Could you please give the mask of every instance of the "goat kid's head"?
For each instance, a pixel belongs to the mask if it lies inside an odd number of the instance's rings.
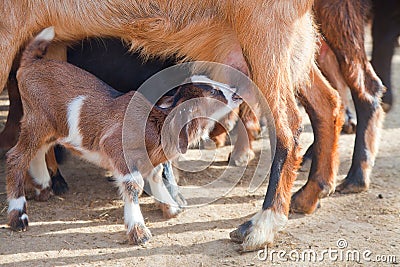
[[[209,79],[205,76],[193,76],[190,83],[180,86],[177,90],[173,97],[173,103],[171,107],[172,110],[170,114],[171,119],[170,126],[172,136],[178,137],[177,144],[179,153],[185,153],[190,145],[199,142],[201,138],[206,138],[216,122],[239,106],[242,102],[242,98],[236,94],[234,89],[225,84],[219,83]]]

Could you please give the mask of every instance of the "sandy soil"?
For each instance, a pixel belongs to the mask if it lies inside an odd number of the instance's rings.
[[[242,254],[238,252],[239,246],[229,240],[229,232],[260,209],[266,188],[266,182],[252,194],[247,189],[256,164],[251,164],[236,187],[227,195],[208,205],[188,209],[176,218],[166,221],[151,197],[141,197],[142,209],[147,225],[154,235],[148,244],[138,247],[125,244],[125,232],[123,224],[123,205],[113,184],[107,181],[104,171],[72,157],[60,168],[69,184],[71,190],[61,197],[53,196],[47,203],[29,201],[30,228],[27,232],[19,233],[11,232],[6,225],[7,206],[5,188],[5,165],[4,156],[0,161],[0,266],[193,266],[264,266],[272,264],[287,266],[347,266],[352,266],[360,264],[345,255],[354,252],[360,253],[361,263],[373,266],[386,266],[395,261],[390,255],[396,256],[396,262],[400,263],[400,149],[400,52],[398,48],[394,61],[395,66],[393,74],[396,101],[394,108],[386,118],[380,149],[373,172],[370,191],[358,194],[344,195],[337,194],[322,200],[321,207],[314,214],[306,216],[292,215],[285,229],[277,235],[274,245],[266,252],[269,257],[272,250],[285,252],[286,256],[279,261],[277,253],[273,254],[274,258],[262,259],[266,254],[255,252]],[[180,174],[182,186],[207,184],[226,169],[227,152],[231,147],[221,149],[215,162],[205,170],[197,172],[184,172]],[[340,139],[340,153],[341,165],[338,180],[343,179],[350,166],[354,135],[343,135]],[[308,249],[318,253],[317,262],[307,260],[291,261],[293,257]],[[305,149],[312,141],[311,127],[305,115],[305,130],[301,142]],[[7,108],[7,99],[3,92],[0,99],[0,120],[4,124]],[[192,151],[185,160],[189,166],[199,166],[204,163],[195,160],[197,151]],[[306,181],[307,173],[300,173],[293,190],[297,190]],[[323,261],[319,262],[325,250],[331,249],[331,259],[327,253]],[[205,157],[212,157],[212,151],[204,151]],[[255,148],[260,149],[261,141],[256,141]],[[363,253],[370,258],[370,263],[363,257]],[[343,259],[334,255],[344,254]],[[385,263],[378,259],[389,261]]]

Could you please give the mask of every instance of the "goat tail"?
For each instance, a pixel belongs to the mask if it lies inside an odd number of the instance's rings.
[[[43,30],[32,40],[30,42],[26,47],[22,55],[20,65],[21,67],[27,64],[33,63],[35,61],[41,59],[45,56],[48,47],[55,36],[54,26],[49,27]]]

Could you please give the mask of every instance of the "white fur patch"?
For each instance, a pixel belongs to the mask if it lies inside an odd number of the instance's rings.
[[[28,215],[24,213],[25,214],[21,214],[23,215],[19,218],[22,220],[26,220],[29,221]]]
[[[244,241],[242,245],[244,251],[249,251],[261,248],[265,245],[272,243],[274,239],[274,235],[285,226],[288,219],[285,214],[275,212],[270,209],[265,210],[260,211],[252,217],[251,222],[252,222],[251,231]]]
[[[54,39],[55,35],[54,25],[50,27],[46,28],[39,33],[35,38],[35,41],[46,40],[46,41],[50,41]]]
[[[108,166],[109,165],[105,164],[107,160],[106,159],[102,154],[98,152],[94,152],[83,149],[76,149],[82,153],[81,157],[88,161],[98,166],[107,168]]]
[[[171,196],[164,183],[162,179],[160,168],[163,165],[158,165],[151,173],[149,177],[148,176],[148,180],[151,190],[151,192],[154,198],[158,201],[162,203],[168,204],[172,207],[178,207],[178,205]]]
[[[17,210],[22,211],[26,202],[26,200],[25,196],[23,196],[16,199],[14,198],[9,200],[9,202],[8,213],[12,211],[13,210]]]
[[[130,182],[132,181],[138,184],[140,188],[143,188],[144,184],[144,181],[142,176],[139,171],[135,171],[129,174],[123,175],[119,173],[113,173],[113,175],[116,179],[116,181],[120,189],[123,189],[120,187],[122,187],[124,182]],[[123,192],[121,191],[120,193],[122,194]]]
[[[102,136],[99,142],[100,145],[104,145],[103,144],[106,140],[108,138],[114,134],[114,132],[122,125],[119,123],[115,123],[115,124],[111,126],[111,127],[106,130],[106,131]]]
[[[73,146],[78,148],[81,147],[82,143],[82,135],[80,134],[79,125],[81,109],[85,99],[86,99],[86,96],[79,96],[75,98],[68,104],[67,113],[67,120],[69,131],[69,133],[68,137],[63,139],[62,142],[68,143]]]
[[[212,119],[219,120],[223,117],[225,116],[234,109],[238,107],[242,103],[241,99],[240,101],[233,101],[232,97],[234,94],[235,88],[231,88],[228,84],[221,83],[210,79],[207,77],[203,75],[193,75],[190,80],[194,83],[205,83],[210,85],[217,89],[219,89],[223,94],[227,102],[226,106],[223,107],[213,114],[211,116]]]
[[[235,88],[230,87],[228,84],[218,82],[207,77],[203,75],[193,75],[190,80],[194,83],[204,83],[212,85],[215,88],[221,90],[221,91],[228,102],[228,106],[232,108],[236,108],[242,102],[240,101],[233,101],[232,97],[235,91],[236,91]]]
[[[125,175],[115,174],[113,175],[116,177],[120,192],[123,198],[124,202],[124,222],[127,227],[129,232],[135,224],[140,224],[144,225],[144,219],[142,214],[138,203],[135,203],[130,200],[130,196],[126,194],[124,182],[134,182],[138,184],[143,189],[144,182],[142,177],[140,173],[136,171],[130,174]]]
[[[43,190],[44,189],[50,186],[50,182],[51,178],[48,171],[47,166],[45,159],[46,152],[47,152],[50,146],[48,145],[43,145],[38,151],[34,158],[31,160],[29,168],[29,173],[37,184],[41,186]]]
[[[139,224],[145,225],[144,219],[142,214],[140,208],[139,204],[127,201],[125,201],[124,210],[124,222],[127,227],[128,233],[132,229],[134,225]]]
[[[215,81],[211,79],[204,75],[195,75],[191,76],[191,82],[194,83],[205,83],[217,86],[219,88],[232,88],[229,85]]]

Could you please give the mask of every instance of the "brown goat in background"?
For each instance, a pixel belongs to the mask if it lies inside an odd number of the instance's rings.
[[[384,90],[384,87],[380,79],[375,72],[367,57],[364,44],[364,28],[371,11],[370,1],[360,0],[316,0],[314,7],[315,13],[323,36],[336,57],[340,71],[336,71],[335,77],[344,87],[343,82],[350,88],[357,115],[356,137],[351,167],[344,181],[337,187],[337,191],[344,193],[360,192],[368,189],[370,181],[370,175],[378,149],[380,136],[384,114],[381,104],[381,97]],[[337,70],[336,66],[332,67]]]

